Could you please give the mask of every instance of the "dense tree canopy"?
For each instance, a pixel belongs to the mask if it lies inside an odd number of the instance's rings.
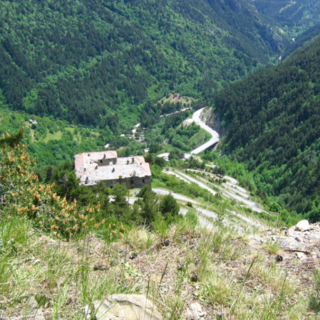
[[[216,95],[214,99],[215,111],[218,116],[226,126],[227,130],[223,147],[227,154],[232,153],[235,159],[246,162],[249,170],[254,170],[256,182],[267,194],[277,196],[282,205],[299,213],[313,212],[313,217],[320,217],[320,209],[315,201],[320,195],[319,189],[320,173],[320,57],[320,36],[315,41],[300,49],[283,63],[249,77],[245,80],[237,83]]]
[[[52,116],[77,124],[108,126],[113,131],[117,131],[119,124],[134,123],[140,115],[140,107],[149,100],[155,101],[163,97],[167,92],[172,91],[195,97],[208,96],[220,88],[245,76],[258,65],[258,61],[266,63],[269,56],[280,51],[285,41],[263,22],[254,10],[242,0],[240,10],[234,0],[223,1],[193,0],[182,1],[160,0],[162,1],[140,0],[133,1],[91,0],[70,1],[66,0],[48,1],[11,1],[0,1],[0,101],[14,109],[41,116]]]

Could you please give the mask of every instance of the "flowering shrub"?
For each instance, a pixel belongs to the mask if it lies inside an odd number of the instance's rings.
[[[99,216],[100,207],[100,203],[94,206],[89,205],[85,207],[78,206],[76,199],[70,203],[65,198],[58,196],[53,190],[54,184],[48,185],[39,183],[38,176],[34,174],[33,169],[37,163],[35,158],[31,160],[26,150],[26,145],[15,143],[9,145],[9,141],[12,141],[12,137],[7,132],[0,141],[0,194],[1,198],[0,211],[1,218],[11,219],[12,215],[18,215],[21,220],[26,219],[35,228],[51,233],[55,237],[66,241],[79,234],[85,234],[88,230],[101,229],[107,229],[102,233],[107,236],[112,240],[119,235],[123,237],[124,227],[117,221],[111,221]]]

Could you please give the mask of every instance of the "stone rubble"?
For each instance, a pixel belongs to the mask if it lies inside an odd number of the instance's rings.
[[[280,254],[275,257],[276,262],[278,263],[288,258],[296,258],[297,260],[314,259],[320,258],[320,222],[311,224],[306,220],[302,220],[295,225],[289,228],[284,228],[280,231],[275,229],[265,231],[263,234],[257,235],[251,235],[248,237],[250,246],[257,249],[270,243],[275,243],[279,246]]]
[[[282,236],[278,237],[278,241],[282,242],[283,244],[293,248],[299,248],[307,250],[320,242],[320,222],[310,225],[307,220],[303,220],[298,222],[295,226],[291,227],[287,230],[285,230]]]

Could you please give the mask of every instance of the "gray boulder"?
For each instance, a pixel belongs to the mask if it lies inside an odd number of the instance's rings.
[[[94,312],[97,320],[162,320],[162,317],[158,311],[155,305],[143,295],[137,295],[133,294],[129,295],[121,294],[114,294],[101,301],[96,301],[93,303],[94,307]],[[90,319],[92,317],[92,313],[87,305],[86,310],[87,319]]]

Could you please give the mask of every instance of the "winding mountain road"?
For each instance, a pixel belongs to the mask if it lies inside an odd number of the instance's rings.
[[[211,139],[195,149],[190,152],[185,154],[184,157],[186,159],[190,158],[192,155],[196,155],[202,152],[215,144],[220,141],[220,137],[219,133],[211,128],[207,125],[201,119],[201,115],[203,111],[206,108],[202,108],[193,113],[192,120],[203,129],[208,132],[211,136]]]
[[[202,145],[191,151],[191,154],[198,154],[207,149],[219,141],[220,141],[220,137],[219,133],[214,130],[205,124],[200,118],[202,113],[205,108],[203,108],[198,110],[194,113],[192,118],[196,124],[209,133],[212,137],[211,139]]]
[[[185,154],[184,157],[186,159],[190,158],[192,154],[198,154],[207,149],[215,144],[220,141],[220,134],[205,124],[206,123],[201,120],[201,115],[203,111],[206,108],[202,108],[193,113],[192,120],[203,129],[208,132],[211,135],[211,139],[195,149],[190,152]],[[169,154],[168,152],[166,153],[158,154],[157,157],[161,157],[165,159],[167,162],[169,159]]]

